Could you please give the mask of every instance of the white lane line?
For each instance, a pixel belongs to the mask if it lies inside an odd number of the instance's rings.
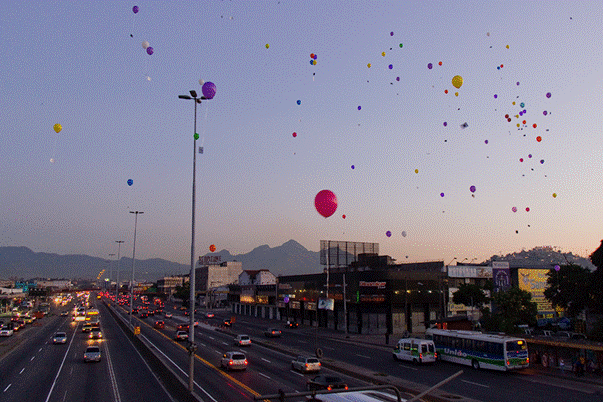
[[[291,372],[298,375],[302,377],[305,377],[303,374],[296,371],[292,369],[291,371],[290,369]]]
[[[30,361],[33,361],[35,359],[35,355],[31,357],[33,358],[30,359]]]
[[[162,356],[166,359],[177,369],[187,378],[188,378],[188,373],[183,370],[172,360],[147,338],[146,336],[142,335],[142,336],[145,340],[147,342],[157,350],[157,352],[162,354]],[[209,394],[206,390],[193,380],[193,383],[214,402],[219,402]]]
[[[372,357],[363,355],[357,354],[356,354],[356,356],[368,359],[372,359],[370,358]]]
[[[262,358],[260,359],[268,363],[270,363],[272,362],[264,358]]]
[[[214,351],[219,354],[223,354],[221,351],[217,350]]]
[[[207,336],[210,338],[208,339],[215,340],[215,338],[210,336]]]
[[[5,392],[9,389],[12,384],[9,384],[4,390],[3,392]]]
[[[26,368],[22,368],[20,372],[18,373],[21,374],[22,374],[25,369]]]
[[[39,351],[40,353],[42,350],[42,348],[40,348]]]
[[[460,380],[463,382],[474,385],[479,386],[486,388],[490,388],[490,386],[478,383],[465,380]]]
[[[109,374],[111,385],[115,400],[115,402],[121,402],[121,400],[117,384],[113,366],[109,351],[109,350],[106,343],[103,343],[104,349],[106,354],[106,358],[108,363]]]
[[[266,378],[271,379],[272,379],[272,378],[262,373],[257,373],[260,375]]]
[[[205,347],[206,347],[206,345],[202,343],[199,343],[200,346]]]
[[[77,326],[76,329],[73,333],[72,337],[67,350],[60,365],[54,380],[53,381],[51,388],[45,401],[45,402],[49,401],[52,394],[52,392],[56,384],[61,371],[74,339],[77,331]]]
[[[227,345],[231,344],[227,342],[222,342],[222,344]]]

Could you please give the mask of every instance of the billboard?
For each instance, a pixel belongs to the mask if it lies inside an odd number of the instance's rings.
[[[494,292],[503,291],[508,290],[511,286],[511,282],[509,266],[509,262],[492,262],[492,275],[494,286]]]
[[[532,301],[536,302],[539,314],[550,312],[554,312],[555,310],[549,300],[545,298],[544,291],[547,287],[547,277],[548,269],[530,269],[520,268],[518,271],[519,288],[530,293],[532,296]]]
[[[358,260],[358,254],[379,254],[379,243],[354,242],[327,240],[320,240],[320,265],[341,267],[345,267]]]
[[[320,298],[318,301],[318,309],[330,310],[334,310],[334,299],[332,298]]]

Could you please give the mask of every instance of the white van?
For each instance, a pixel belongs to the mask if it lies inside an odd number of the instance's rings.
[[[411,361],[416,364],[425,363],[435,363],[437,356],[437,354],[434,342],[431,340],[416,338],[404,338],[399,340],[393,352],[393,356],[394,360],[400,360]]]

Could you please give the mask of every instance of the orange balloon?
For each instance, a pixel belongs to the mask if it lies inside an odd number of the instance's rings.
[[[541,136],[537,136],[536,138],[537,142],[541,142],[542,141],[542,137]]]
[[[211,252],[215,252],[216,250],[216,246],[213,244],[209,246],[210,253]]]
[[[448,90],[443,91],[446,93],[444,94],[448,94]]]
[[[521,123],[526,124],[526,120],[522,120],[524,121]]]

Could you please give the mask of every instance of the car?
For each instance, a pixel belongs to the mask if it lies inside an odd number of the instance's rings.
[[[214,318],[215,316],[216,315],[212,312],[207,312],[205,315],[206,318]]]
[[[240,346],[250,346],[251,344],[251,340],[249,336],[247,335],[240,334],[235,337],[234,340],[235,345]]]
[[[6,337],[11,336],[14,334],[14,330],[12,328],[6,327],[2,327],[4,328],[0,329],[0,336]]]
[[[221,367],[227,370],[244,370],[247,368],[248,362],[246,358],[245,354],[235,351],[230,351],[225,353],[224,353],[221,359]]]
[[[84,354],[84,361],[87,362],[100,362],[101,360],[101,354],[100,347],[98,346],[88,346],[85,351]]]
[[[581,333],[577,333],[573,332],[570,337],[574,340],[587,340],[587,338],[585,334]]]
[[[165,318],[172,318],[173,316],[173,314],[168,312],[165,313]]]
[[[65,344],[67,341],[67,336],[65,332],[56,332],[53,337],[53,344]]]
[[[139,316],[141,318],[146,318],[148,317],[148,313],[145,311],[144,311],[140,313]]]
[[[232,324],[231,321],[226,319],[226,320],[223,321],[222,325],[225,327],[231,327]]]
[[[285,325],[285,327],[290,328],[298,328],[299,324],[295,321],[287,321]]]
[[[89,334],[89,338],[92,339],[101,339],[102,337],[102,333],[99,327],[93,327]]]
[[[163,329],[165,328],[165,324],[164,321],[156,321],[154,325],[154,328],[159,329]]]
[[[93,327],[91,323],[85,323],[82,327],[82,332],[89,332],[91,331]]]
[[[190,328],[190,325],[188,324],[180,324],[177,326],[177,330],[187,331],[188,332]]]
[[[303,356],[299,356],[291,362],[291,369],[296,370],[303,372],[316,372],[320,371],[321,367],[321,363],[318,359],[314,357]]]
[[[62,311],[60,315],[61,316],[68,316],[68,314],[69,314],[67,310],[63,311]]]
[[[264,335],[267,337],[279,337],[281,336],[281,332],[279,329],[275,328],[268,328],[265,332],[264,330]]]
[[[339,377],[325,374],[321,374],[311,379],[307,380],[306,387],[307,391],[318,390],[325,390],[342,389],[347,390],[349,385]]]
[[[187,332],[185,331],[179,330],[176,332],[175,339],[175,340],[179,341],[183,340],[187,340],[188,338],[189,337]]]

